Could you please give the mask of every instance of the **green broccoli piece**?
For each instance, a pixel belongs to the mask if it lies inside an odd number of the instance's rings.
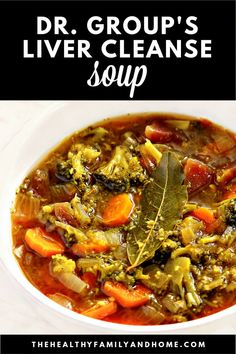
[[[70,248],[73,244],[77,242],[75,235],[68,233],[69,232],[64,232],[64,233],[62,237],[63,240],[67,248],[68,247]]]
[[[73,173],[71,161],[70,160],[66,160],[66,161],[59,162],[57,165],[57,169],[56,174],[57,177],[64,182],[67,182],[72,181],[73,177]]]
[[[74,238],[77,242],[81,242],[82,243],[87,241],[87,237],[84,232],[80,229],[76,227],[74,227],[66,223],[55,220],[54,222],[55,226],[56,226],[65,231],[64,236],[68,242],[73,242]]]
[[[180,295],[181,299],[185,301],[188,307],[195,307],[200,305],[202,301],[196,290],[194,279],[192,275],[190,267],[192,263],[188,257],[178,257],[174,259],[169,259],[164,268],[165,273],[171,275],[171,284],[172,290],[176,295]]]
[[[73,177],[73,180],[78,183],[79,182],[88,180],[88,172],[83,163],[82,157],[82,153],[80,150],[79,152],[75,154],[71,152],[69,152],[68,157],[71,161],[71,165],[72,165],[71,169],[71,173]]]
[[[95,162],[98,157],[100,156],[101,152],[88,145],[80,144],[74,144],[68,154],[68,160],[61,162],[57,165],[57,175],[61,180],[66,181],[73,181],[82,191],[86,189],[87,184],[90,180],[90,173],[87,166]]]
[[[74,198],[71,201],[71,205],[73,209],[73,212],[74,216],[79,223],[82,227],[85,226],[89,225],[91,222],[91,220],[88,213],[88,208],[86,208],[86,206],[82,204],[80,199],[77,194],[76,194]]]
[[[225,220],[227,224],[227,225],[236,227],[236,198],[232,198],[234,199],[231,199],[224,205],[225,209]]]
[[[137,156],[133,156],[128,148],[124,146],[117,146],[114,151],[113,155],[110,161],[106,164],[101,167],[96,171],[95,170],[94,176],[98,182],[102,183],[105,187],[111,190],[120,192],[124,191],[128,191],[131,186],[139,183],[143,183],[145,179],[144,172],[138,160]]]
[[[68,259],[68,258],[60,254],[58,254],[53,256],[52,257],[52,269],[53,273],[66,272],[74,272],[74,271],[76,267],[76,263],[72,259]]]
[[[169,274],[164,273],[161,269],[161,268],[154,264],[151,265],[146,267],[143,271],[143,273],[141,273],[141,269],[140,268],[138,272],[136,269],[136,279],[140,279],[141,282],[156,293],[159,294],[165,291],[168,287],[171,277]]]
[[[108,132],[105,128],[101,127],[94,127],[96,128],[91,127],[87,129],[80,134],[81,137],[88,137],[90,142],[90,143],[94,144],[103,140],[108,133]]]
[[[70,154],[72,153],[74,155],[79,154],[81,163],[86,164],[90,164],[92,163],[100,156],[101,152],[93,147],[88,145],[80,144],[74,144],[71,149]]]
[[[135,285],[135,276],[131,275],[126,272],[127,266],[126,262],[119,260],[115,260],[107,255],[99,255],[101,256],[86,258],[81,258],[77,260],[77,267],[84,272],[91,272],[99,275],[99,281],[103,281],[106,279],[112,279],[116,281],[122,282],[129,285]]]
[[[107,256],[102,257],[102,256],[97,257],[83,258],[78,259],[77,263],[77,267],[85,272],[90,272],[95,273],[100,272],[100,280],[102,280],[106,278],[106,277],[116,273],[119,274],[124,268],[124,264],[119,260],[114,261]]]

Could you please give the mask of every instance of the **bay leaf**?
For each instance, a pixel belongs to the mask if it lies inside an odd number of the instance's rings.
[[[150,178],[150,181],[145,188],[142,194],[141,207],[141,212],[136,226],[128,233],[127,240],[127,247],[128,257],[131,264],[128,270],[138,266],[145,261],[152,258],[157,250],[161,247],[162,243],[165,239],[165,232],[172,230],[182,215],[183,208],[187,201],[187,188],[183,184],[184,178],[184,174],[182,166],[175,153],[169,151],[163,153],[159,166],[155,169]]]

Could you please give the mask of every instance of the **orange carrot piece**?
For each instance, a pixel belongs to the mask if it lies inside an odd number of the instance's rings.
[[[209,224],[215,221],[214,211],[210,209],[203,207],[199,207],[191,212],[191,215],[203,221],[208,224]]]
[[[103,218],[103,222],[106,226],[117,227],[115,226],[120,226],[128,223],[130,218],[130,216],[134,208],[134,203],[131,196],[129,194],[123,193],[122,193],[111,198],[108,202],[102,216]]]
[[[218,227],[218,223],[216,223],[217,220],[214,214],[214,211],[210,209],[204,207],[200,207],[196,209],[189,214],[190,215],[204,222],[205,226],[205,231],[208,233],[213,232],[215,228],[214,225],[217,225]]]
[[[230,199],[235,198],[236,198],[236,192],[230,191],[226,191],[228,192],[225,192],[222,198],[222,200]]]
[[[77,243],[73,244],[71,248],[72,253],[76,255],[83,256],[90,255],[88,254],[95,253],[102,253],[107,252],[110,250],[110,246],[106,243],[104,241],[96,242],[98,243],[88,241],[88,243],[80,243],[82,244]]]
[[[117,302],[122,306],[126,308],[131,308],[141,306],[147,303],[149,299],[149,295],[152,293],[151,290],[142,285],[138,285],[133,289],[128,289],[123,283],[108,281],[106,281],[103,286],[103,291],[107,296],[111,296],[114,297]]]
[[[222,200],[224,200],[232,198],[236,198],[236,184],[233,184],[230,188],[230,189],[225,192],[222,197]]]
[[[64,246],[60,243],[50,238],[50,234],[49,236],[42,228],[38,227],[35,228],[29,229],[28,229],[25,235],[25,241],[28,246],[33,250],[43,257],[50,257],[53,255],[64,252]]]
[[[97,308],[97,305],[81,313],[83,315],[97,319],[102,319],[110,315],[114,314],[117,310],[117,305],[115,301],[110,301],[106,303],[105,304],[98,307]]]

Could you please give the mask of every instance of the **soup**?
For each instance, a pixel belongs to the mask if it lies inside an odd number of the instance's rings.
[[[140,114],[108,120],[78,132],[67,138],[33,169],[18,188],[12,211],[13,250],[19,264],[29,281],[50,299],[75,312],[97,319],[131,325],[157,325],[188,321],[217,312],[236,303],[236,135],[204,119],[195,119],[175,115],[153,114]]]

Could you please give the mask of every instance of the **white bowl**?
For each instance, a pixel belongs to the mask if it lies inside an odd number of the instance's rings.
[[[235,101],[202,101],[100,101],[81,101],[58,104],[56,109],[50,110],[36,120],[32,119],[29,123],[24,126],[20,132],[5,149],[0,156],[1,170],[8,172],[0,175],[0,213],[1,217],[0,230],[0,255],[5,270],[10,272],[15,279],[15,283],[20,284],[30,295],[29,301],[37,300],[38,306],[42,306],[42,312],[46,305],[50,311],[63,319],[66,333],[66,323],[72,323],[79,328],[91,333],[185,333],[203,332],[208,332],[212,325],[218,333],[226,331],[222,329],[222,324],[230,329],[230,323],[236,320],[236,305],[213,315],[185,323],[155,326],[133,326],[110,323],[89,318],[66,309],[52,301],[35,288],[26,278],[22,272],[12,252],[12,244],[10,214],[10,210],[16,189],[27,174],[37,162],[65,137],[76,131],[105,118],[136,112],[169,112],[180,113],[200,117],[206,117],[219,124],[236,131],[236,106]]]

